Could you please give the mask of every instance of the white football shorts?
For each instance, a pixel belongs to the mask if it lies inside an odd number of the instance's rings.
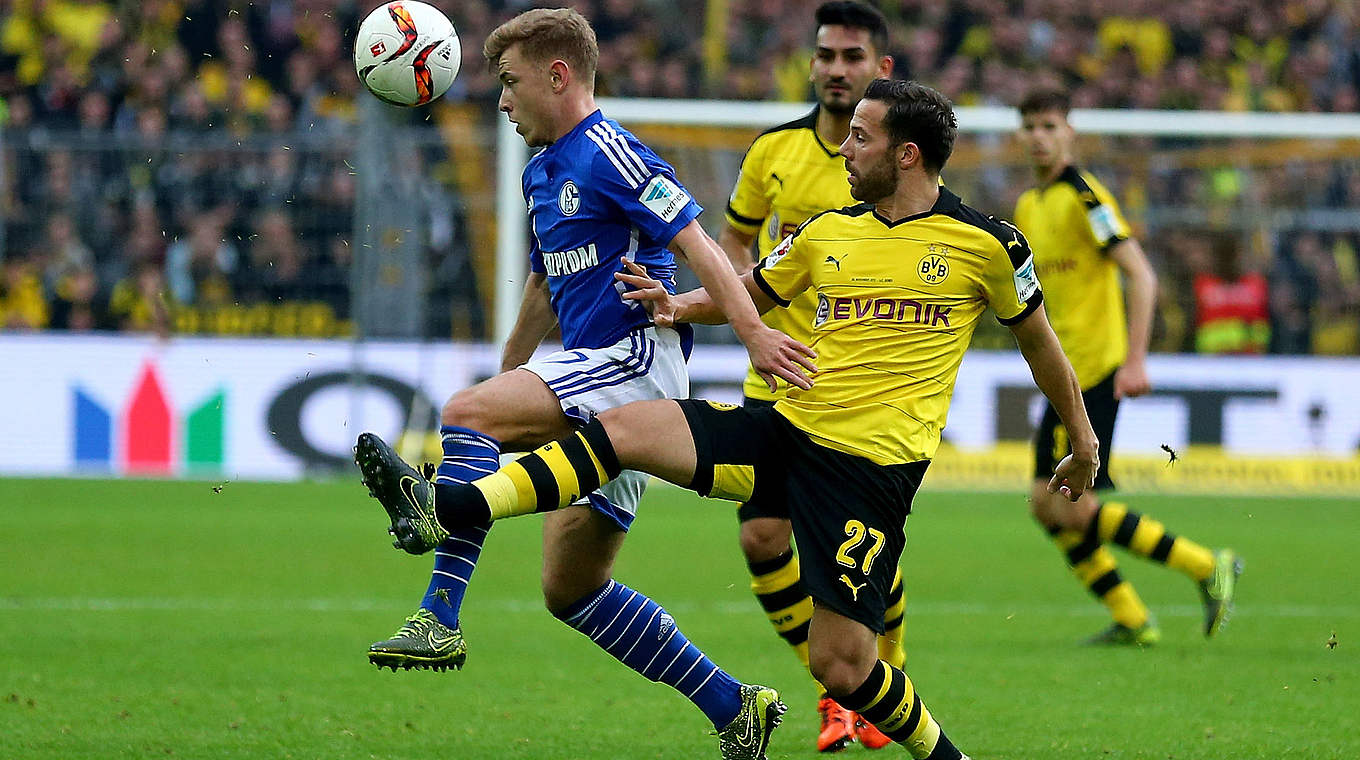
[[[563,350],[526,363],[521,367],[540,377],[557,397],[564,413],[569,417],[584,423],[602,411],[635,401],[689,397],[689,380],[680,336],[674,329],[649,327],[634,331],[613,345],[604,348]],[[619,477],[576,503],[590,506],[611,518],[625,531],[630,527],[649,475],[626,469]]]

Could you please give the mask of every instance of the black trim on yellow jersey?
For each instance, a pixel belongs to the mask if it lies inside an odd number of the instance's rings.
[[[1037,290],[1026,302],[1025,307],[1020,313],[1015,316],[1008,319],[1004,319],[997,315],[997,319],[1000,324],[1007,326],[1018,324],[1034,313],[1043,302],[1043,295],[1042,290]]]
[[[858,216],[873,209],[871,204],[866,203],[838,209],[829,209],[815,214],[800,224],[788,238],[794,238],[816,219],[825,214],[834,213],[852,216]],[[766,281],[761,273],[764,268],[769,257],[767,256],[760,260],[752,271],[753,277],[758,286],[778,305],[786,308],[791,304],[791,300],[784,298],[776,293]]]
[[[811,131],[818,146],[830,157],[836,157],[839,153],[838,148],[829,148],[823,141],[816,128],[817,122],[821,107],[819,103],[807,114],[799,118],[770,128],[764,131],[757,137],[757,141],[762,137],[769,134],[783,131],[799,129],[807,129]]]
[[[762,273],[764,260],[751,272],[754,280],[760,289],[775,302],[778,306],[787,308],[791,302],[777,294],[771,286],[766,281]]]
[[[937,199],[930,209],[895,220],[890,220],[878,213],[874,205],[866,203],[847,208],[846,211],[856,210],[861,214],[865,209],[873,212],[874,217],[886,226],[891,228],[907,222],[918,220],[936,214],[942,214],[970,224],[974,223],[958,216],[956,212],[962,205],[961,199],[941,185]]]
[[[1077,166],[1068,164],[1055,179],[1053,183],[1065,182],[1074,188],[1088,210],[1102,205],[1088,184]]]
[[[745,225],[752,226],[758,226],[763,223],[764,219],[755,219],[738,214],[728,202],[726,209],[726,214],[730,217]]]
[[[952,199],[952,208],[942,208],[940,212],[957,220],[983,230],[995,237],[1007,252],[1013,268],[1020,269],[1032,256],[1028,242],[1018,228],[1011,223],[983,213],[962,203],[958,197],[941,187],[941,202],[936,202],[939,207],[947,193]]]
[[[1068,164],[1053,182],[1064,182],[1072,186],[1088,211],[1104,205],[1082,175],[1079,167]],[[1117,235],[1106,241],[1099,246],[1102,253],[1108,253],[1115,245],[1128,239],[1126,235]]]

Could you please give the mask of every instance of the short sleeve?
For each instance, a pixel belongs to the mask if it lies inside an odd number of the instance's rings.
[[[785,238],[756,266],[752,273],[757,285],[773,300],[782,307],[787,307],[794,298],[811,286],[810,269],[807,265],[805,253],[806,241],[800,234],[804,228],[800,227],[797,231]]]
[[[765,157],[767,152],[764,148],[764,142],[759,139],[752,145],[744,158],[735,184],[727,205],[726,216],[728,223],[734,228],[746,234],[755,235],[770,212],[770,205],[764,178],[768,175],[764,170]]]
[[[530,246],[529,259],[531,272],[542,274],[547,273],[537,236],[531,227],[529,236]],[[533,205],[529,190],[529,182],[530,172],[526,170],[522,176],[522,193],[525,203],[532,213]]]
[[[1034,268],[1033,254],[1023,234],[1012,223],[992,218],[998,224],[998,246],[989,259],[984,270],[983,284],[987,301],[1003,325],[1013,325],[1023,320],[1036,310],[1042,302],[1042,294]]]
[[[1118,243],[1130,238],[1131,230],[1112,194],[1091,175],[1083,175],[1090,192],[1082,195],[1086,208],[1086,218],[1092,235],[1097,244],[1102,250],[1106,250]]]
[[[651,239],[666,245],[686,226],[702,213],[702,208],[677,180],[671,167],[635,141],[615,132],[616,137],[612,139],[591,135],[599,148],[593,160],[591,173],[594,188],[608,198],[630,222]]]
[[[531,235],[531,247],[529,256],[530,266],[530,270],[535,273],[546,274],[546,269],[541,250],[535,235]]]

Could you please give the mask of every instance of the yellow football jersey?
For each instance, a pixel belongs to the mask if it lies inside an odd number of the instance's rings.
[[[941,187],[939,199],[930,211],[888,223],[868,204],[827,212],[812,218],[761,262],[753,274],[761,288],[781,306],[806,290],[817,299],[810,344],[817,352],[814,386],[806,391],[794,388],[774,408],[819,444],[885,465],[930,459],[938,447],[959,366],[981,315],[989,305],[1003,324],[1015,324],[1037,309],[1042,299],[1028,244],[1016,227],[967,207],[950,191]]]
[[[759,259],[763,258],[800,225],[817,213],[854,204],[843,159],[837,153],[839,146],[826,144],[816,132],[817,108],[796,121],[772,128],[757,137],[747,152],[727,207],[726,219],[735,229],[755,236]],[[808,341],[816,300],[809,292],[794,299],[788,308],[771,310],[763,316],[766,324],[804,343]],[[770,400],[782,398],[790,387],[781,380],[778,393],[770,393],[767,383],[749,368],[743,391],[749,397]]]
[[[1084,391],[1100,382],[1124,362],[1128,349],[1125,307],[1117,263],[1107,253],[1111,247],[1128,238],[1131,231],[1111,194],[1092,175],[1069,165],[1050,185],[1028,189],[1017,201],[1014,221],[1030,242],[1034,255],[1036,273],[1046,292],[1046,312]]]

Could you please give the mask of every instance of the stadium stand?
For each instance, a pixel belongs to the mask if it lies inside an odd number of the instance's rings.
[[[96,0],[0,1],[0,110],[6,183],[0,190],[0,328],[115,329],[250,335],[342,335],[351,332],[348,266],[355,184],[347,159],[359,87],[349,62],[349,34],[369,4],[321,0],[258,4],[225,0],[151,0],[134,4]],[[1360,103],[1360,9],[1340,0],[1287,0],[1266,5],[1246,0],[952,0],[897,0],[882,4],[892,23],[898,74],[931,82],[962,104],[1012,105],[1033,81],[1070,86],[1076,106],[1324,112],[1354,112]],[[1360,160],[1342,157],[1265,168],[1269,180],[1246,188],[1232,165],[1166,167],[1137,176],[1115,174],[1115,186],[1136,219],[1151,199],[1200,211],[1196,219],[1146,236],[1165,286],[1155,348],[1360,354],[1360,226],[1327,214],[1360,207]],[[708,0],[702,14],[683,4],[628,0],[592,0],[576,3],[595,23],[601,42],[600,90],[610,95],[806,100],[807,33],[780,20],[809,17],[815,0]],[[432,182],[423,191],[448,213],[428,252],[434,282],[428,335],[485,338],[478,297],[467,271],[482,266],[474,200],[458,197],[459,182]],[[464,0],[446,7],[461,35],[465,65],[448,99],[475,109],[475,122],[490,127],[497,85],[479,63],[481,41],[492,26],[526,4]],[[1206,337],[1201,282],[1265,282],[1265,323],[1253,322],[1250,340],[1236,344]],[[1297,232],[1220,243],[1214,213],[1249,192],[1260,193],[1259,203],[1294,214]],[[975,204],[1007,211],[1009,177],[1000,174]],[[436,160],[431,173],[475,183],[478,175]]]

